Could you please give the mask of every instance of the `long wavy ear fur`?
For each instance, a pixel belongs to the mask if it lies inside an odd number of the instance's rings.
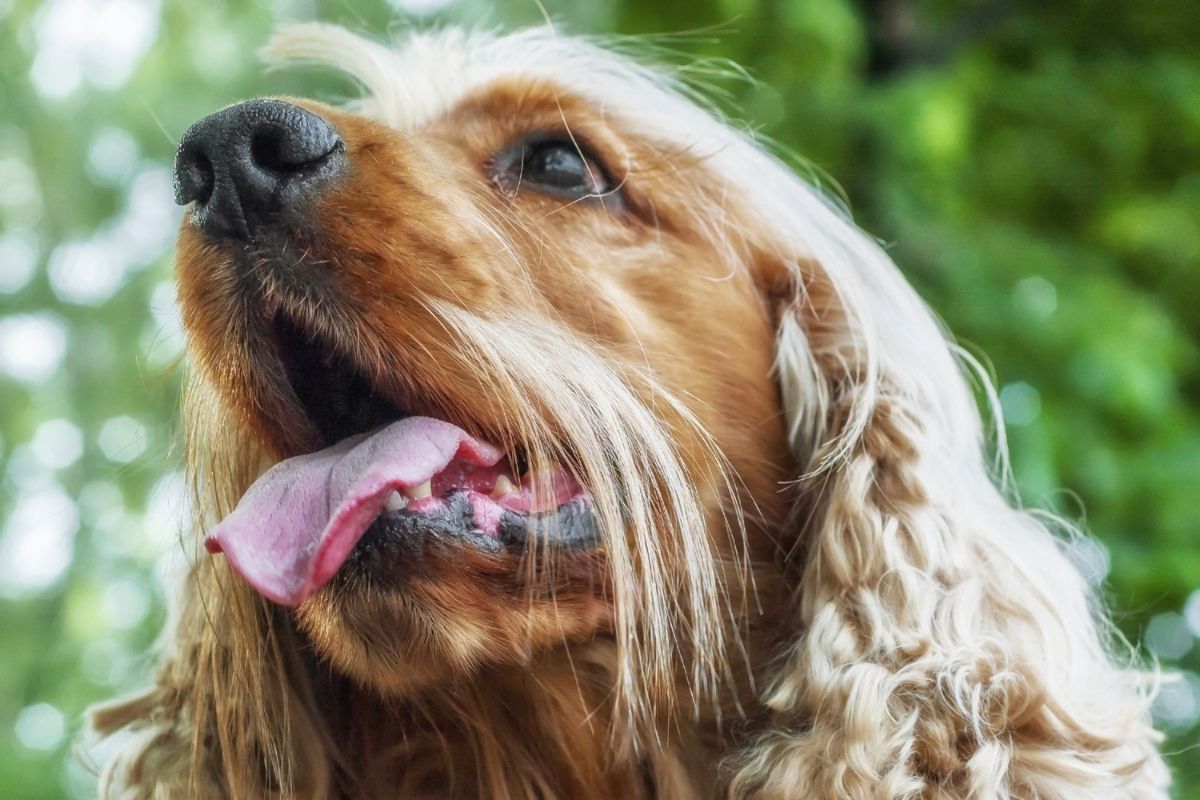
[[[796,484],[798,503],[791,549],[784,558],[796,585],[790,623],[796,634],[779,661],[763,699],[772,723],[735,761],[731,785],[735,796],[876,798],[1163,798],[1167,777],[1148,720],[1149,676],[1113,662],[1109,630],[1091,593],[1039,515],[1016,508],[996,487],[986,463],[982,421],[961,368],[936,321],[882,250],[806,187],[790,186],[773,222],[798,240],[774,245],[780,311],[777,370],[798,463],[809,465]],[[979,376],[990,400],[994,397],[986,378]]]

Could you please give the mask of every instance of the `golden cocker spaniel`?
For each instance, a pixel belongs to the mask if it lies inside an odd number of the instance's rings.
[[[342,109],[300,99],[254,99],[202,119],[183,136],[176,159],[177,201],[190,205],[178,239],[178,284],[190,355],[185,411],[198,544],[153,687],[94,711],[95,729],[119,736],[101,776],[102,795],[115,798],[1054,798],[1165,797],[1166,775],[1146,713],[1150,680],[1114,657],[1093,596],[1039,516],[1018,509],[994,483],[983,422],[955,347],[882,249],[776,158],[693,102],[671,77],[589,42],[544,29],[505,35],[417,32],[388,48],[332,26],[287,27],[267,48],[270,60],[320,62],[345,71],[364,87],[363,100]]]

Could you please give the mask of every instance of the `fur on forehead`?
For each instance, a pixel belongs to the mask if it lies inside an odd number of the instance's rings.
[[[677,93],[679,86],[668,73],[639,64],[582,37],[566,36],[549,27],[532,28],[504,35],[455,28],[406,32],[390,47],[335,26],[317,22],[282,26],[260,54],[269,63],[301,62],[327,65],[345,72],[360,83],[366,94],[358,110],[401,130],[416,130],[453,108],[460,100],[492,84],[518,78],[546,79],[628,121],[636,120],[642,132],[674,141],[679,130],[691,130],[697,145],[714,136],[713,144],[727,144],[728,132]]]
[[[928,341],[945,338],[935,319],[876,241],[865,235],[829,197],[803,180],[750,136],[697,104],[697,94],[665,69],[650,66],[584,37],[565,35],[547,26],[502,35],[454,28],[403,32],[390,47],[329,24],[307,23],[281,27],[260,54],[271,64],[306,63],[334,67],[355,79],[365,92],[353,109],[402,131],[417,131],[492,86],[529,78],[594,106],[599,116],[664,151],[685,152],[704,166],[709,203],[696,199],[696,222],[737,270],[751,257],[766,258],[776,266],[775,274],[759,279],[782,284],[775,299],[782,305],[778,373],[785,395],[805,402],[785,402],[795,449],[803,462],[822,442],[826,401],[816,378],[817,360],[843,363],[855,383],[869,388],[885,380],[890,389],[940,409],[941,430],[926,432],[946,444],[965,443],[971,448],[982,438],[974,401],[967,391],[946,391],[945,386],[961,386],[960,368],[949,348],[930,353]],[[820,292],[828,296],[842,318],[839,340],[815,341],[810,328],[797,328],[792,321],[808,319],[818,328],[827,312],[814,297]],[[873,398],[867,391],[842,433],[846,445],[860,433]],[[835,447],[825,451],[839,456],[845,448]],[[887,319],[878,319],[878,310],[887,309]],[[830,352],[811,352],[825,345]]]

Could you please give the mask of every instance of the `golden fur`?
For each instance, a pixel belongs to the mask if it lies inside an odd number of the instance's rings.
[[[294,266],[322,275],[320,297],[262,264],[254,308],[242,303],[228,254],[184,223],[178,246],[178,281],[191,358],[185,410],[198,535],[229,513],[249,484],[272,462],[319,446],[266,345],[265,313],[284,309],[362,364],[380,391],[415,412],[447,419],[506,448],[525,446],[534,464],[563,462],[593,494],[603,546],[577,555],[531,549],[521,557],[448,548],[428,552],[429,569],[401,590],[321,591],[294,611],[270,604],[198,547],[152,688],[93,711],[100,733],[127,732],[100,777],[103,797],[1030,798],[1163,797],[1166,777],[1147,718],[1147,679],[1109,656],[1109,633],[1088,590],[1038,516],[1015,508],[991,480],[979,414],[952,347],[882,250],[771,156],[684,99],[671,79],[583,41],[541,30],[503,37],[415,33],[392,50],[323,25],[286,29],[269,49],[272,58],[322,61],[347,70],[365,86],[365,98],[349,110],[296,100],[334,124],[346,143],[353,174],[323,196],[315,216],[320,234],[296,243]],[[517,137],[540,129],[584,140],[616,176],[621,201],[571,203],[490,183],[487,160]]]

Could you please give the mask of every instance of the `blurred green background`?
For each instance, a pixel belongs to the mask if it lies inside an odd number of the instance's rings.
[[[977,2],[809,0],[593,0],[572,5],[547,2],[548,11],[570,31],[659,35],[690,58],[740,62],[755,80],[724,83],[740,116],[835,179],[861,223],[884,240],[914,283],[968,346],[992,364],[1024,500],[1082,519],[1095,537],[1072,547],[1071,554],[1110,599],[1121,631],[1182,678],[1164,689],[1155,709],[1177,777],[1177,798],[1200,798],[1200,537],[1200,347],[1200,6],[1195,0],[1035,2],[984,0]],[[0,1],[0,797],[90,797],[94,782],[68,755],[85,704],[138,685],[149,676],[148,650],[164,618],[161,577],[173,567],[182,501],[176,416],[181,342],[169,262],[178,210],[172,205],[169,168],[175,139],[194,119],[240,97],[289,91],[338,100],[353,91],[342,79],[313,72],[265,74],[254,57],[276,20],[323,19],[375,34],[438,20],[506,27],[540,22],[536,3],[427,0],[279,0],[267,4],[135,0]]]

